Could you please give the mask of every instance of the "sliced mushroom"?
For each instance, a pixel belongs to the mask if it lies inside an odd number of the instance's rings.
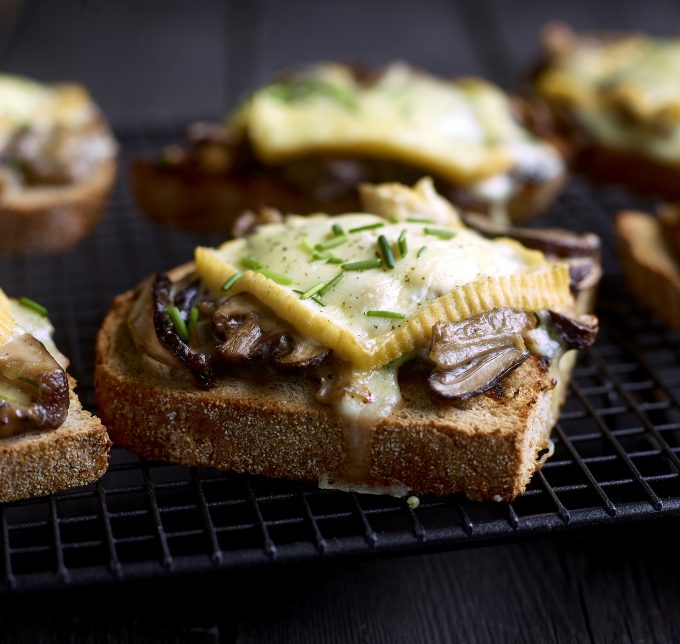
[[[432,346],[429,357],[439,368],[451,368],[469,360],[477,355],[508,346],[518,346],[521,342],[520,334],[534,328],[537,323],[536,316],[532,313],[506,308],[499,308],[478,316],[456,323],[439,322],[433,328]]]
[[[463,215],[464,223],[484,236],[489,238],[502,237],[509,237],[518,241],[527,247],[540,250],[550,257],[561,258],[568,258],[587,257],[598,261],[601,253],[601,242],[599,237],[592,233],[577,234],[567,230],[554,228],[542,229],[498,226],[485,216],[475,213],[468,213]]]
[[[236,238],[245,236],[251,233],[258,227],[265,224],[280,223],[284,220],[282,213],[278,209],[267,207],[262,207],[257,212],[250,210],[246,210],[239,215],[234,222],[231,231],[231,235]]]
[[[179,336],[168,316],[168,309],[176,302],[182,303],[187,306],[191,306],[192,299],[182,294],[182,291],[176,292],[177,285],[173,284],[166,274],[156,274],[151,287],[153,310],[153,324],[160,344],[169,350],[172,354],[192,375],[197,385],[203,388],[211,388],[215,383],[211,368],[204,354],[194,351]],[[191,288],[189,285],[184,288]]]
[[[492,388],[513,370],[524,362],[530,353],[515,346],[505,346],[481,355],[452,369],[436,369],[428,378],[429,385],[434,392],[448,399],[462,400],[482,393]]]
[[[575,349],[584,349],[592,346],[597,336],[599,328],[599,321],[595,316],[589,315],[580,315],[577,317],[570,317],[555,311],[550,310],[548,313],[550,324],[557,334],[557,338],[566,350]]]
[[[297,368],[318,366],[331,354],[330,350],[309,340],[301,338],[262,305],[247,295],[242,294],[230,298],[217,309],[213,317],[213,330],[223,341],[216,350],[215,357],[219,360],[230,362],[240,362],[257,358],[270,358],[280,367]]]
[[[57,428],[65,422],[69,406],[69,388],[66,373],[42,344],[30,334],[22,334],[0,347],[0,436],[7,436],[34,428]]]

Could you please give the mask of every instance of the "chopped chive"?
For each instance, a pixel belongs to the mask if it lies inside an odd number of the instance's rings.
[[[300,244],[301,248],[306,252],[311,255],[314,255],[315,251],[314,247],[313,246],[307,237],[305,237],[301,240]]]
[[[392,214],[390,218],[391,223],[398,223],[400,220],[397,214]]]
[[[347,263],[342,265],[341,268],[346,271],[362,270],[366,269],[379,268],[383,261],[379,258],[375,258],[371,259],[354,262]]]
[[[431,235],[436,236],[443,239],[451,239],[457,235],[457,231],[448,230],[444,229],[439,229],[426,227],[424,230],[425,233]]]
[[[406,221],[412,223],[436,223],[435,220],[430,219],[426,218],[407,218]]]
[[[35,301],[27,297],[23,296],[19,298],[19,304],[26,308],[31,310],[43,317],[47,317],[48,313],[47,308]]]
[[[290,285],[295,283],[294,279],[267,269],[263,268],[259,269],[259,273],[271,280],[281,285]]]
[[[403,229],[398,238],[398,244],[399,252],[402,259],[407,255],[408,249],[406,237],[407,231]]]
[[[249,257],[245,257],[241,259],[241,264],[245,267],[249,269],[255,270],[259,270],[263,268],[263,264],[253,258]]]
[[[325,286],[325,282],[320,282],[315,285],[300,295],[300,300],[305,300],[310,298],[316,294]]]
[[[314,249],[318,251],[322,251],[337,247],[347,242],[348,240],[346,234],[341,236],[336,236],[332,238],[325,241],[319,243],[314,246]]]
[[[309,298],[321,306],[326,306],[326,303],[317,295],[313,295]],[[294,292],[302,296],[303,292],[303,291],[297,289],[293,289]]]
[[[338,257],[334,255],[330,255],[326,261],[326,263],[335,264],[341,264],[345,262],[346,261],[342,258]]]
[[[420,258],[423,253],[427,250],[427,246],[422,246],[418,251],[416,255],[417,258]]]
[[[375,229],[383,227],[386,224],[383,222],[378,222],[376,223],[362,226],[349,229],[349,233],[355,233]]]
[[[318,295],[321,296],[325,295],[325,294],[339,283],[344,277],[344,273],[340,272],[332,279],[323,285],[323,287],[318,291]]]
[[[189,333],[185,322],[178,308],[174,306],[168,308],[167,312],[171,322],[177,334],[185,343],[189,341]]]
[[[38,382],[28,377],[21,375],[17,376],[17,380],[21,381],[30,385],[34,387],[38,388],[39,386]]]
[[[384,235],[380,235],[378,239],[378,243],[381,255],[384,263],[387,268],[393,269],[395,266],[394,256],[391,247],[389,243]]]
[[[377,317],[395,319],[403,319],[407,316],[403,313],[389,311],[375,310],[370,310],[365,312],[365,315],[371,317]]]
[[[327,263],[340,264],[344,263],[344,259],[338,257],[327,251],[314,251],[313,256],[312,255],[313,260],[323,260],[327,262]]]
[[[339,224],[335,223],[332,227],[333,234],[336,236],[344,236],[345,234],[344,230],[343,229]]]
[[[192,306],[189,312],[189,316],[187,325],[187,329],[189,337],[191,337],[193,330],[199,319],[199,310],[194,306]]]
[[[243,273],[239,271],[231,275],[222,285],[220,290],[223,292],[229,291],[232,286],[240,279]]]

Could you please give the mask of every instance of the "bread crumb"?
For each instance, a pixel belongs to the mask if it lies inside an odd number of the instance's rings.
[[[409,496],[406,501],[407,505],[413,510],[417,509],[418,508],[420,504],[420,500],[418,496]]]

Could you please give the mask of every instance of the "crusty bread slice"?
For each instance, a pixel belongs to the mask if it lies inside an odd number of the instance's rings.
[[[680,267],[666,243],[664,233],[657,217],[642,212],[632,211],[624,211],[617,215],[616,226],[619,255],[626,279],[635,296],[661,319],[680,333]]]
[[[116,161],[111,159],[103,162],[90,179],[64,186],[42,186],[8,190],[0,194],[0,254],[17,255],[53,253],[72,249],[90,232],[99,221],[116,177]]]
[[[105,428],[97,417],[82,409],[80,402],[73,389],[75,381],[70,379],[71,390],[69,411],[65,423],[57,429],[28,432],[0,439],[0,502],[4,502],[48,494],[89,483],[101,477],[107,469],[109,448],[111,444]]]
[[[193,466],[208,466],[240,472],[315,481],[338,470],[347,449],[342,427],[331,408],[315,402],[316,383],[296,373],[268,372],[260,365],[255,368],[239,367],[235,375],[221,379],[217,387],[208,391],[198,390],[184,374],[150,370],[145,359],[134,346],[125,320],[136,293],[132,291],[117,297],[97,337],[95,384],[100,414],[115,442],[142,456]],[[404,402],[372,432],[369,448],[370,476],[364,482],[367,487],[382,487],[398,481],[414,494],[464,492],[470,499],[513,498],[522,492],[539,465],[536,454],[547,446],[573,358],[567,354],[560,365],[563,372],[556,387],[553,375],[535,358],[528,359],[492,391],[456,404],[430,395],[423,372],[400,379]]]
[[[130,176],[133,194],[141,210],[153,220],[183,229],[230,234],[235,220],[245,210],[255,210],[267,206],[275,206],[283,212],[309,213],[314,212],[340,213],[357,211],[361,208],[357,192],[353,190],[321,199],[296,187],[278,174],[269,172],[264,167],[247,178],[234,177],[227,174],[212,174],[181,166],[173,166],[140,159],[133,163]],[[525,182],[507,204],[508,215],[515,222],[520,222],[548,209],[561,192],[568,179],[566,172],[542,183]],[[463,188],[450,190],[440,187],[442,194],[458,205],[488,214],[488,206]]]

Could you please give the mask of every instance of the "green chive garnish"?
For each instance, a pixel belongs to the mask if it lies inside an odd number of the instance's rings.
[[[259,273],[271,280],[281,285],[290,285],[295,283],[294,279],[267,269],[263,268],[259,269]]]
[[[311,255],[315,255],[315,251],[313,246],[307,237],[305,237],[301,240],[300,244],[301,248],[306,252]]]
[[[378,243],[384,264],[388,268],[392,270],[395,266],[394,256],[391,247],[389,243],[384,235],[380,235],[378,239]]]
[[[325,241],[319,243],[314,246],[314,249],[318,251],[322,251],[334,248],[347,242],[348,240],[346,234],[341,236],[336,236],[332,238]]]
[[[345,235],[344,231],[340,225],[336,223],[332,226],[333,235],[338,236],[343,236]]]
[[[26,308],[31,310],[43,317],[47,317],[48,313],[47,308],[35,301],[27,297],[23,296],[19,298],[19,304]]]
[[[377,310],[370,310],[365,312],[365,315],[371,317],[377,317],[395,319],[403,319],[407,316],[405,314],[397,312]]]
[[[325,282],[320,282],[315,285],[300,295],[300,300],[305,300],[310,298],[319,292],[325,286]]]
[[[408,249],[406,237],[407,231],[403,230],[400,234],[398,238],[398,244],[399,252],[402,259],[407,255]]]
[[[349,229],[349,233],[354,233],[380,228],[385,225],[384,221],[372,224],[366,225]]]
[[[436,236],[443,239],[450,239],[456,236],[457,232],[452,230],[440,229],[426,227],[424,230],[425,233],[431,235]]]
[[[342,265],[341,268],[346,271],[364,270],[366,269],[379,268],[383,261],[379,258],[371,259],[348,263]]]
[[[221,287],[221,292],[225,292],[229,291],[232,286],[240,279],[243,274],[242,272],[235,272],[225,281]]]
[[[193,330],[199,319],[199,310],[194,306],[192,306],[189,312],[189,316],[187,326],[188,333],[189,337],[191,337]]]
[[[185,322],[178,308],[174,306],[169,307],[167,312],[171,322],[176,332],[185,343],[189,341],[189,333]]]
[[[326,263],[335,264],[341,264],[345,262],[346,261],[342,258],[338,257],[334,255],[330,255],[326,260]]]
[[[313,260],[323,260],[327,263],[338,264],[342,264],[345,260],[339,257],[338,257],[327,251],[314,251],[313,256]]]
[[[423,253],[427,250],[427,246],[422,246],[418,251],[416,257],[419,258],[420,258]]]
[[[426,218],[407,218],[406,221],[412,223],[436,223],[435,220],[430,219]]]
[[[262,263],[250,257],[245,257],[241,259],[241,264],[246,268],[257,271],[263,268]]]
[[[318,291],[318,295],[321,296],[325,295],[325,294],[339,283],[344,277],[344,273],[340,271],[334,278],[329,281]]]
[[[326,306],[326,303],[317,295],[313,295],[310,299],[315,302],[321,306]],[[293,289],[294,292],[300,295],[304,295],[302,291],[297,289]]]
[[[400,221],[398,216],[396,214],[392,214],[392,215],[390,218],[391,223],[397,223]]]
[[[38,382],[28,377],[20,375],[21,376],[17,376],[17,380],[21,381],[30,385],[34,387],[38,388],[39,386]]]

